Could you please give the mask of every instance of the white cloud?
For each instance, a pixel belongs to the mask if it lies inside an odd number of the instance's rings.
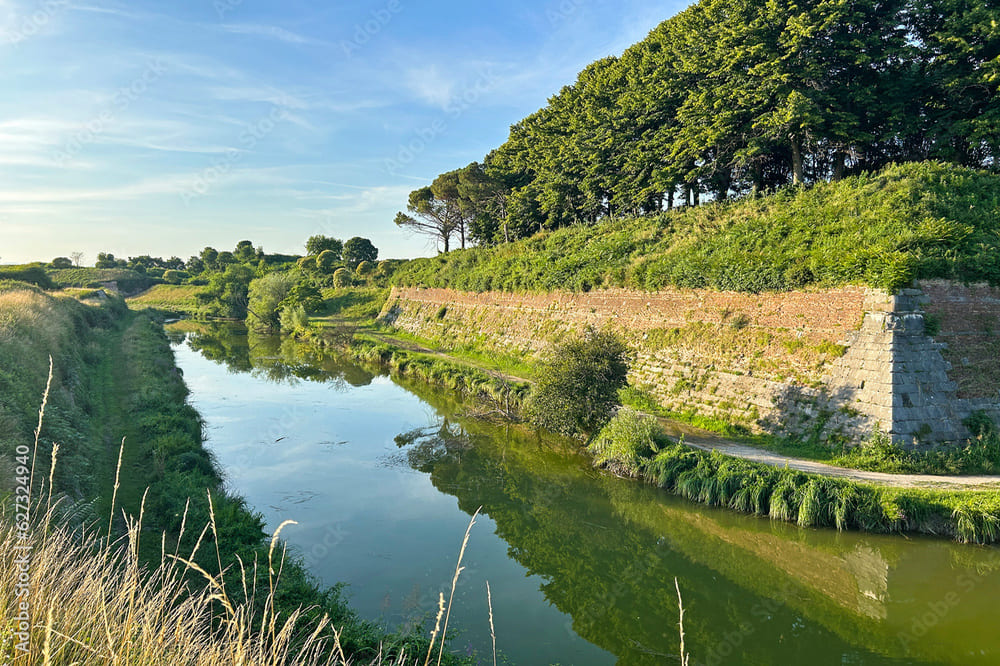
[[[261,36],[292,44],[320,44],[324,42],[288,30],[278,26],[257,24],[228,24],[221,26],[221,29],[229,33],[236,34],[257,36]]]
[[[430,105],[445,108],[452,100],[456,86],[456,81],[443,75],[435,64],[417,69],[411,69],[406,72],[405,86],[419,99]]]

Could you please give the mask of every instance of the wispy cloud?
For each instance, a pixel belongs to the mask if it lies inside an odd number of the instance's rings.
[[[442,73],[435,64],[426,67],[411,69],[406,72],[405,85],[418,99],[425,103],[436,107],[445,108],[452,99],[458,82],[453,78]]]
[[[326,42],[299,34],[278,26],[261,24],[226,24],[219,27],[226,32],[235,34],[264,37],[286,43],[303,45],[308,44],[325,44]]]

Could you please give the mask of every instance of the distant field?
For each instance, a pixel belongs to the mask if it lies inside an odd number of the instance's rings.
[[[100,283],[111,282],[116,282],[120,291],[128,293],[147,288],[157,280],[148,276],[129,269],[104,269],[88,267],[79,268],[59,269],[49,269],[47,273],[51,281],[58,287],[97,287]]]
[[[153,308],[180,312],[193,313],[200,307],[196,295],[205,288],[200,286],[159,284],[133,297],[128,298],[127,302],[130,308],[137,309]]]

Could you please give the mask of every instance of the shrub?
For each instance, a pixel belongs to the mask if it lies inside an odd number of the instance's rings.
[[[351,272],[346,268],[343,267],[336,270],[333,275],[333,286],[336,288],[342,288],[351,286],[353,282]]]
[[[356,271],[357,275],[361,276],[365,276],[374,273],[376,268],[374,263],[370,261],[363,261],[358,264]]]
[[[643,462],[657,453],[659,449],[657,439],[661,431],[653,418],[627,408],[622,408],[602,429],[587,448],[594,455],[596,464],[605,466],[617,473],[632,476],[638,476]]]
[[[282,305],[295,283],[294,277],[287,273],[270,273],[250,282],[248,296],[248,322],[254,326],[275,329],[280,325],[279,318]]]
[[[280,326],[281,330],[294,333],[307,330],[309,326],[309,318],[303,305],[291,305],[285,307],[280,314]]]
[[[582,337],[559,345],[552,351],[551,356],[542,366],[538,380],[531,390],[526,406],[527,417],[537,426],[566,435],[591,437],[611,419],[618,404],[618,392],[625,384],[628,370],[627,347],[615,334],[588,329]]]
[[[52,281],[41,264],[30,264],[22,266],[10,266],[0,267],[0,280],[11,280],[35,285],[45,289],[51,289],[54,285]]]

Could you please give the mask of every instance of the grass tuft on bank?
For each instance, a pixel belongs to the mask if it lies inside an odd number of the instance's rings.
[[[640,478],[669,492],[697,502],[794,523],[804,527],[832,527],[839,530],[854,529],[870,532],[918,532],[951,537],[962,543],[988,544],[1000,541],[1000,493],[993,491],[968,491],[956,492],[876,486],[779,468],[692,448],[671,440],[660,430],[652,417],[623,408],[587,446],[595,458],[595,463],[619,474]]]

